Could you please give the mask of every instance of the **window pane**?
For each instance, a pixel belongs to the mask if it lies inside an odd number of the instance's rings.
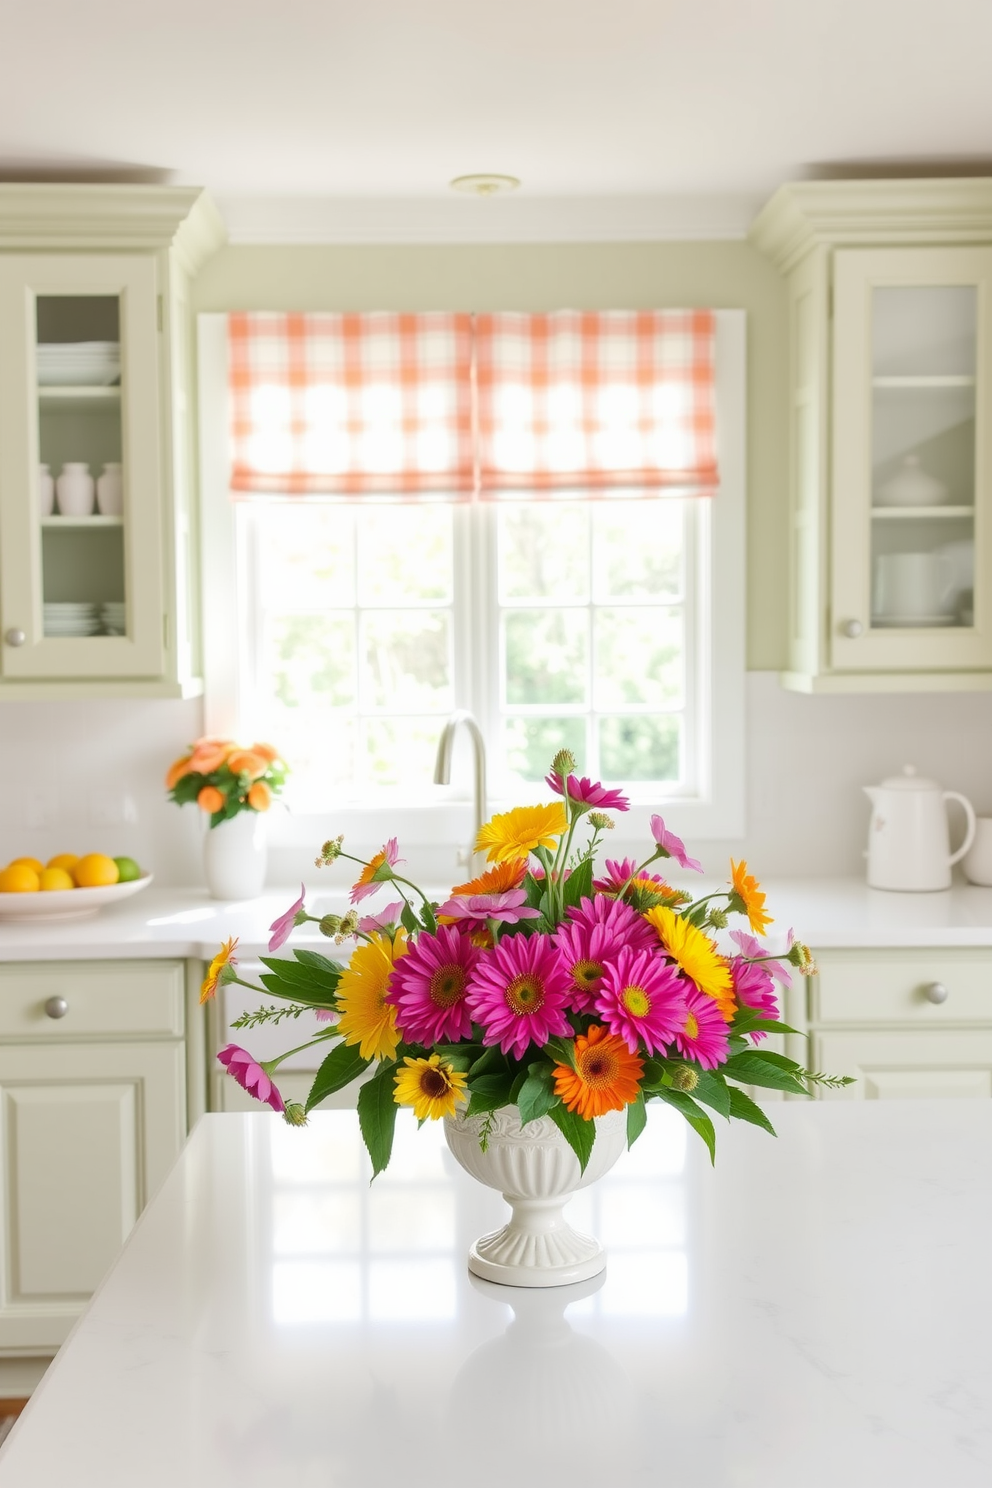
[[[354,622],[351,614],[277,614],[268,618],[262,666],[267,679],[267,691],[287,708],[338,707],[352,705],[355,700],[355,649]]]
[[[501,602],[513,599],[551,599],[581,601],[588,596],[588,506],[576,503],[541,505],[534,503],[501,509],[498,514],[499,536],[499,585]]]
[[[597,504],[594,514],[593,543],[596,594],[598,599],[637,598],[679,599],[683,591],[684,503],[679,499]]]
[[[342,799],[351,793],[355,778],[355,726],[349,716],[315,707],[284,712],[278,709],[271,711],[266,718],[267,732],[278,740],[279,748],[291,766],[288,786],[290,798],[298,801],[307,809],[319,809],[325,802]]]
[[[390,610],[366,612],[363,623],[363,666],[362,689],[365,707],[449,711],[453,705],[451,679],[449,614],[443,611]]]
[[[584,718],[543,719],[518,717],[507,719],[505,730],[505,747],[508,770],[513,777],[525,781],[540,781],[547,775],[554,755],[562,748],[569,748],[580,762],[587,758],[586,725]]]
[[[420,790],[432,784],[438,741],[443,721],[431,718],[412,718],[408,716],[392,718],[386,717],[369,719],[365,731],[365,777],[374,786],[406,785]]]
[[[360,513],[359,534],[359,600],[364,605],[450,601],[452,584],[452,515],[450,507],[418,504],[367,507]]]
[[[283,500],[258,510],[258,557],[263,603],[275,609],[309,609],[351,606],[354,602],[354,514],[346,506],[316,503],[293,503]]]
[[[680,608],[623,608],[597,610],[594,621],[596,707],[603,709],[639,705],[660,708],[679,705],[683,690],[683,615]]]
[[[585,703],[587,698],[588,640],[588,612],[584,609],[510,611],[504,615],[505,695],[507,703],[544,705]]]
[[[599,730],[600,750],[600,771],[603,779],[629,781],[648,780],[675,781],[681,778],[681,718],[670,716],[642,716],[607,717],[600,720]]]

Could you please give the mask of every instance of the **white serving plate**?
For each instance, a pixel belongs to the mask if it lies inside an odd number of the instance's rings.
[[[148,874],[140,879],[101,887],[19,893],[0,891],[0,921],[11,923],[26,923],[38,921],[66,921],[94,917],[104,907],[135,894],[151,884],[154,875]]]

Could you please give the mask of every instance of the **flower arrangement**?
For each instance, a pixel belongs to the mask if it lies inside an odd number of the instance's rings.
[[[283,947],[295,926],[312,921],[334,942],[358,941],[346,967],[310,949],[295,949],[292,959],[264,957],[260,988],[238,975],[234,940],[226,941],[210,966],[200,1001],[230,980],[281,1000],[237,1019],[237,1030],[297,1017],[308,1008],[326,1025],[301,1047],[333,1040],[304,1104],[284,1101],[273,1080],[276,1067],[299,1048],[262,1063],[233,1043],[217,1056],[243,1088],[299,1126],[314,1106],[374,1066],[358,1094],[358,1119],[376,1174],[389,1163],[397,1108],[410,1107],[419,1121],[459,1114],[484,1117],[481,1141],[496,1110],[516,1105],[522,1125],[545,1115],[557,1125],[585,1170],[595,1139],[595,1117],[625,1109],[629,1145],[644,1128],[646,1101],[658,1099],[676,1108],[716,1155],[712,1111],[774,1131],[767,1117],[741,1086],[755,1086],[807,1095],[813,1083],[849,1083],[804,1069],[792,1059],[760,1047],[769,1032],[793,1032],[780,1020],[776,988],[815,971],[808,948],[789,934],[786,952],[769,955],[759,940],[770,922],[761,888],[744,863],[731,861],[729,888],[697,898],[650,870],[667,858],[686,870],[702,871],[660,816],[651,817],[653,848],[645,860],[595,861],[603,836],[630,803],[621,792],[576,776],[574,757],[561,750],[545,780],[557,800],[496,815],[479,831],[477,850],[486,852],[491,867],[437,903],[401,873],[396,838],[367,861],[345,853],[342,836],[323,844],[317,867],[347,860],[361,865],[346,915],[314,916],[305,909],[305,890],[271,926],[270,953]],[[357,907],[387,884],[400,898],[363,916]],[[728,932],[732,950],[720,950],[712,932],[726,931],[733,914],[748,925]]]
[[[190,747],[190,752],[173,763],[166,774],[165,783],[170,799],[180,805],[194,802],[209,815],[212,828],[244,811],[264,812],[268,810],[274,798],[282,789],[288,770],[275,748],[268,743],[253,743],[249,749],[230,740],[203,737]]]

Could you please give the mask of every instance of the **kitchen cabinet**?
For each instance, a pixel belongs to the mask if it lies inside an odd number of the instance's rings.
[[[193,375],[189,281],[199,266],[224,238],[217,211],[201,191],[185,188],[0,185],[0,698],[108,695],[189,696],[200,690],[192,433],[189,409]]]
[[[935,949],[837,949],[815,952],[820,974],[805,983],[805,1009],[793,1005],[788,1017],[804,1021],[810,1038],[807,1052],[804,1039],[791,1039],[789,1053],[820,1071],[856,1076],[856,1083],[837,1090],[818,1089],[820,1099],[872,1100],[896,1098],[992,1097],[992,949],[943,947]]]
[[[194,1062],[187,1079],[187,972],[183,962],[118,961],[58,964],[8,963],[0,972],[0,1355],[56,1350],[118,1252],[143,1207],[164,1178],[184,1143],[189,1115],[199,1114],[195,1088],[202,1081]]]
[[[814,182],[783,187],[752,226],[751,238],[787,275],[790,319],[790,443],[789,666],[783,685],[805,691],[976,689],[992,687],[992,464],[989,379],[992,372],[992,180],[938,180],[918,182]]]

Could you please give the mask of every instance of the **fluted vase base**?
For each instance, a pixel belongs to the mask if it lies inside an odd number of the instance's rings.
[[[570,1194],[559,1200],[529,1200],[503,1194],[513,1211],[511,1220],[499,1230],[479,1238],[469,1249],[468,1268],[475,1276],[505,1285],[535,1287],[566,1285],[590,1279],[606,1268],[606,1251],[598,1241],[577,1231],[565,1220],[562,1212]]]

